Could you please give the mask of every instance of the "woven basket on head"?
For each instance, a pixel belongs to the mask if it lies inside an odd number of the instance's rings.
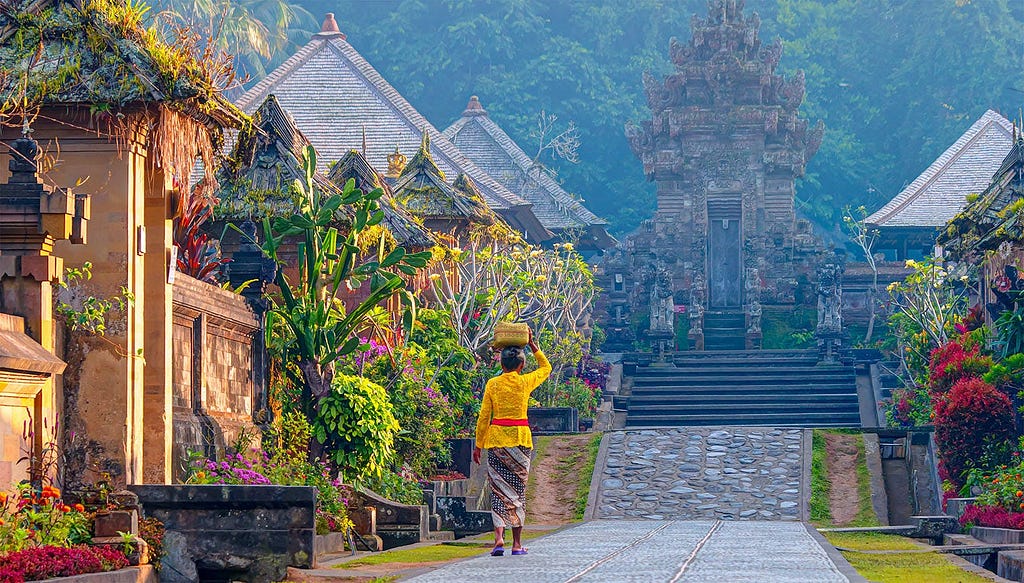
[[[530,331],[528,325],[524,323],[498,322],[495,326],[493,344],[494,348],[503,348],[509,346],[524,346],[528,344]]]

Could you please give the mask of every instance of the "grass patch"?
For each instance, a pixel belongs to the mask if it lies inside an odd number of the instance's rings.
[[[833,546],[860,551],[871,551],[884,550],[888,551],[903,550],[917,550],[923,547],[902,536],[871,532],[823,532],[822,534]]]
[[[590,491],[592,477],[603,434],[597,432],[588,443],[585,453],[586,458],[580,471],[574,513],[574,519],[578,521],[583,519],[585,513]]]
[[[863,434],[856,436],[858,449],[856,464],[859,510],[853,521],[846,526],[855,527],[879,526],[880,522],[874,510],[871,497],[871,477],[866,462],[866,454],[864,445]]]
[[[547,448],[555,436],[533,436],[534,453],[531,462],[531,467],[535,467],[539,464],[546,454]],[[535,499],[536,483],[536,479],[529,479],[527,485],[527,489],[525,495],[527,508],[531,508],[531,502]]]
[[[834,546],[852,550],[856,552],[842,551],[843,555],[860,575],[871,581],[879,583],[903,583],[907,581],[927,581],[931,583],[992,583],[990,579],[963,570],[940,553],[930,552],[870,554],[855,551],[886,551],[921,550],[921,546],[901,536],[875,533],[823,532],[824,537]]]
[[[830,525],[832,520],[830,505],[830,497],[831,483],[828,476],[827,457],[825,431],[817,429],[813,431],[812,445],[811,492],[809,505],[810,521],[817,526]]]
[[[992,580],[964,570],[951,562],[945,557],[937,553],[904,553],[882,554],[842,553],[852,566],[864,577],[870,581],[878,583],[904,583],[908,581],[926,581],[930,583],[991,583]]]
[[[841,429],[824,430],[817,429],[813,431],[812,450],[810,517],[811,523],[818,527],[834,526],[830,504],[831,482],[828,473],[829,464],[826,443],[826,435],[835,434],[854,435],[857,443],[856,472],[858,499],[858,511],[854,519],[843,526],[852,527],[864,527],[880,525],[871,500],[871,477],[867,467],[863,436],[857,430]]]
[[[335,568],[344,569],[365,566],[393,563],[426,563],[443,562],[482,555],[485,550],[492,548],[492,544],[488,542],[445,542],[440,544],[404,549],[397,549],[374,554],[358,559],[336,565]]]

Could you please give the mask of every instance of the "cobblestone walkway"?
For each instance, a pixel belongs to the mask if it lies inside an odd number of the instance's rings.
[[[418,583],[442,583],[508,580],[533,583],[637,582],[652,583],[696,582],[761,583],[836,583],[849,581],[802,524],[787,522],[662,521],[600,520],[591,522],[532,541],[528,556],[480,557],[453,564],[409,580]]]
[[[599,483],[595,518],[697,519],[748,520],[801,520],[803,509],[801,491],[809,491],[809,484],[805,484],[804,435],[803,430],[728,427],[724,428],[689,428],[616,432],[608,435],[607,455]]]

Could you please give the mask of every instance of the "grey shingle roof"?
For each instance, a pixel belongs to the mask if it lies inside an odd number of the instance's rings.
[[[606,232],[607,222],[596,216],[565,190],[543,169],[535,165],[533,161],[500,126],[491,119],[476,97],[472,96],[461,118],[445,130],[444,135],[478,166],[505,186],[533,204],[534,212],[552,233],[589,230],[600,240],[599,247],[613,247],[616,241]]]
[[[325,21],[324,30],[280,66],[241,97],[236,103],[243,111],[252,111],[270,94],[275,95],[319,153],[323,165],[339,160],[351,149],[362,150],[365,130],[365,158],[375,168],[387,168],[387,156],[397,147],[404,153],[416,152],[424,130],[435,136],[431,149],[433,158],[444,173],[453,178],[462,172],[468,175],[478,187],[488,206],[533,240],[542,241],[551,236],[533,213],[530,203],[510,191],[478,167],[445,138],[368,63],[346,40],[344,34],[332,30]]]
[[[868,223],[881,227],[942,227],[966,206],[966,195],[980,193],[986,189],[1012,145],[1013,126],[1011,122],[996,112],[988,110],[953,144],[915,180],[886,205],[866,219]]]

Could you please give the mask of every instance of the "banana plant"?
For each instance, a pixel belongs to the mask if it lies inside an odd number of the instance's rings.
[[[280,251],[285,241],[297,241],[297,276],[291,279],[283,268],[277,271],[276,280],[279,292],[268,315],[267,335],[284,335],[276,339],[268,337],[268,345],[283,345],[286,358],[296,365],[302,376],[301,409],[314,423],[322,400],[331,393],[336,361],[361,345],[357,333],[364,328],[374,308],[397,293],[401,297],[403,326],[410,331],[415,319],[416,303],[401,274],[414,275],[431,257],[430,252],[408,253],[399,246],[387,253],[383,236],[375,252],[363,252],[360,244],[384,218],[379,202],[384,192],[379,189],[364,193],[350,179],[341,192],[324,192],[314,180],[316,173],[316,152],[308,146],[303,160],[304,176],[294,184],[299,200],[298,210],[291,215],[263,220],[264,252],[281,265]],[[369,284],[369,295],[356,305],[344,305],[343,291]],[[344,223],[344,232],[338,229]]]

